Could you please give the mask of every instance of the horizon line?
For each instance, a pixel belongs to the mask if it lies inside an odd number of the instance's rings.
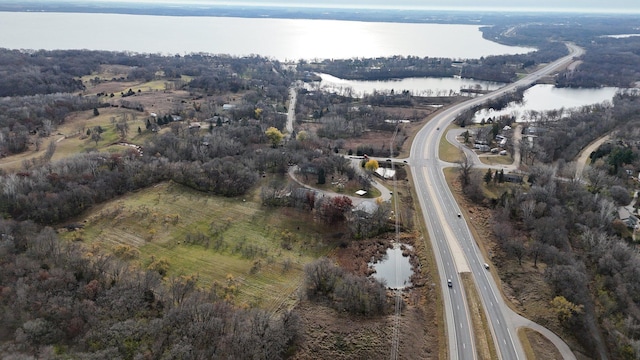
[[[181,2],[177,0],[139,0],[125,1],[121,0],[113,1],[101,0],[91,3],[74,0],[57,0],[48,4],[63,3],[99,8],[107,4],[112,6],[141,4],[159,7],[210,7],[244,7],[267,8],[307,9],[328,10],[385,10],[408,11],[443,11],[466,12],[481,12],[486,13],[497,12],[520,13],[556,13],[560,14],[575,13],[586,14],[621,15],[640,14],[640,9],[611,8],[570,8],[566,7],[550,8],[522,7],[490,7],[432,6],[403,5],[399,6],[387,5],[328,4],[311,4],[285,3],[279,2],[261,3],[250,1],[232,2],[227,0],[210,2],[200,0],[189,0]],[[44,5],[40,2],[27,0],[21,4],[28,6],[33,4]],[[0,5],[14,2],[0,0]]]

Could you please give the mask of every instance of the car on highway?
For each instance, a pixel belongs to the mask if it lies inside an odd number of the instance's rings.
[[[484,262],[483,267],[488,270],[489,268],[489,264],[485,263]]]
[[[450,279],[448,279],[447,282],[448,287],[451,288],[452,286],[452,280]]]

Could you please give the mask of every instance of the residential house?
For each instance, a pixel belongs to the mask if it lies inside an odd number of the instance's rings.
[[[639,223],[639,218],[634,215],[634,211],[635,209],[631,206],[622,206],[618,208],[618,214],[619,218],[623,221],[628,228],[634,229],[638,227]]]

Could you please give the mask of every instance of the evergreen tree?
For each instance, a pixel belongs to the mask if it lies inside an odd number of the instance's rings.
[[[486,173],[484,177],[484,180],[486,184],[489,184],[491,181],[493,177],[492,170],[489,168]]]
[[[318,178],[317,183],[320,184],[325,184],[326,182],[326,177],[324,168],[320,168],[318,172]]]

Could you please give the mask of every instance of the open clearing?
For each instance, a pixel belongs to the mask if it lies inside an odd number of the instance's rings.
[[[163,259],[168,262],[167,276],[197,275],[201,286],[207,288],[216,284],[225,292],[233,296],[240,303],[260,306],[274,311],[285,305],[290,306],[294,299],[290,298],[303,281],[303,266],[321,255],[325,255],[335,247],[323,239],[332,237],[327,231],[335,231],[340,229],[327,229],[313,221],[308,215],[297,213],[288,209],[263,209],[254,201],[241,198],[224,198],[197,192],[170,182],[139,191],[96,207],[77,221],[85,223],[85,228],[77,233],[67,233],[71,237],[80,237],[86,244],[97,244],[103,249],[111,251],[121,244],[137,250],[134,263],[144,269],[154,262]],[[291,250],[284,249],[282,244],[285,237],[291,242]],[[227,289],[228,285],[234,285],[235,291]]]

